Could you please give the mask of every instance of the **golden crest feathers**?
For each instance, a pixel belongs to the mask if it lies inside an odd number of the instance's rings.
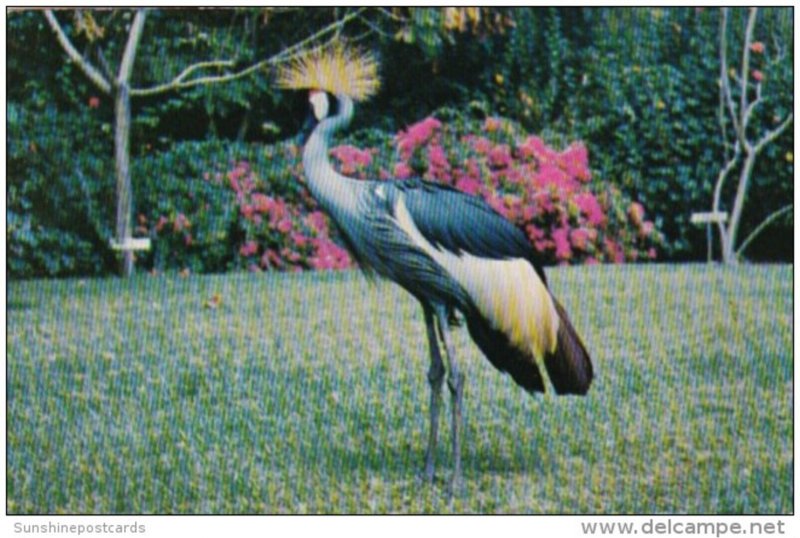
[[[278,87],[285,89],[315,89],[348,96],[357,101],[364,100],[376,94],[380,86],[380,80],[378,76],[378,63],[373,54],[341,44],[336,44],[326,47],[314,49],[292,61],[280,66],[276,80]]]

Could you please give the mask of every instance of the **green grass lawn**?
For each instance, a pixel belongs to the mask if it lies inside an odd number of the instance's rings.
[[[359,273],[140,277],[129,280],[9,282],[7,308],[7,512],[12,513],[296,513],[300,512],[789,513],[793,507],[792,266],[652,266],[550,268],[550,285],[570,313],[593,358],[597,377],[587,397],[530,396],[492,368],[460,328],[454,338],[467,379],[465,394],[464,492],[451,498],[446,491],[451,468],[448,392],[445,397],[436,482],[430,486],[419,480],[428,429],[427,345],[421,311],[412,298],[390,283],[368,284]]]

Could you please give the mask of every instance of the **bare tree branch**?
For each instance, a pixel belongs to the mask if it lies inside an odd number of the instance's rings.
[[[128,38],[119,69],[117,77],[117,84],[127,83],[131,75],[136,53],[143,29],[146,16],[146,9],[138,9],[132,23]]]
[[[112,84],[82,55],[77,51],[72,43],[61,27],[51,9],[44,10],[44,15],[62,47],[70,58],[98,88],[106,94],[110,94],[112,90]]]
[[[748,104],[743,115],[744,120],[743,123],[743,127],[747,124],[752,116],[754,110],[757,105],[761,103],[762,99],[762,85],[760,82],[756,84],[756,95],[755,100]]]
[[[408,21],[407,19],[394,13],[388,9],[383,7],[378,7],[378,12],[383,15],[397,22],[407,23]]]
[[[767,133],[755,144],[754,149],[756,152],[760,152],[764,146],[771,142],[782,134],[785,130],[793,121],[793,113],[790,113],[788,117],[775,129]]]
[[[747,126],[751,116],[751,110],[748,106],[748,94],[749,72],[750,50],[757,12],[757,8],[750,8],[749,16],[746,24],[745,37],[744,43],[742,49],[741,80],[740,91],[740,104],[739,109],[741,116],[740,121],[742,143],[746,146],[750,143],[746,139]]]
[[[736,256],[740,257],[749,244],[768,226],[784,214],[794,209],[792,203],[775,211],[765,218],[748,236],[736,251]]]
[[[213,68],[232,68],[236,63],[231,60],[221,60],[205,61],[190,65],[170,81],[148,88],[131,88],[131,97],[149,96],[171,91],[185,89],[199,85],[227,82],[242,78],[262,69],[292,60],[304,51],[308,45],[317,41],[328,35],[336,32],[352,20],[357,17],[367,8],[363,7],[349,13],[313,34],[269,58],[262,60],[239,71],[218,75],[208,75],[190,79],[189,76],[201,70]]]
[[[737,142],[734,146],[734,154],[720,171],[716,181],[713,197],[712,210],[716,212],[720,211],[721,196],[723,187],[730,173],[738,162],[741,151],[741,147]],[[717,221],[718,226],[723,245],[724,246],[727,240],[727,232],[724,221]]]
[[[264,60],[240,71],[223,75],[210,75],[197,78],[186,81],[181,79],[186,77],[180,75],[169,82],[148,88],[135,88],[131,90],[131,96],[136,97],[148,96],[175,90],[180,90],[199,85],[227,82],[245,77],[271,63],[270,60]],[[229,65],[233,65],[234,61],[221,61],[217,62],[200,62],[206,64],[217,64],[217,67],[221,67],[225,64]],[[195,71],[209,66],[193,65],[183,71]]]
[[[722,13],[720,27],[720,83],[724,97],[737,139],[742,141],[743,137],[741,131],[735,106],[731,92],[729,79],[727,53],[727,30],[728,8],[722,8]]]
[[[776,53],[769,63],[770,66],[775,65],[781,63],[784,59],[786,55],[786,49],[781,43],[776,34],[772,38],[773,42],[773,46],[776,52]]]
[[[102,69],[103,73],[108,80],[114,80],[115,76],[109,64],[101,47],[97,47],[97,58],[99,62],[100,68]]]

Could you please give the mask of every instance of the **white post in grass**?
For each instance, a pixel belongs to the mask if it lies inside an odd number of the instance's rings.
[[[712,223],[723,225],[727,220],[728,216],[727,212],[721,211],[714,211],[710,212],[701,212],[693,213],[690,218],[691,223],[697,225],[705,224],[707,233],[707,262],[711,264],[713,256],[713,246]]]
[[[151,248],[151,238],[139,238],[127,237],[121,242],[114,239],[110,239],[110,246],[112,250],[121,252],[126,260],[130,259],[131,269],[133,265],[134,251],[149,251]]]

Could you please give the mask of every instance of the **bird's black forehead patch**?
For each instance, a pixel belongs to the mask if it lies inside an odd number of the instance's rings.
[[[338,115],[340,111],[340,105],[339,101],[335,96],[329,92],[325,92],[327,97],[329,105],[329,117],[332,117]]]

